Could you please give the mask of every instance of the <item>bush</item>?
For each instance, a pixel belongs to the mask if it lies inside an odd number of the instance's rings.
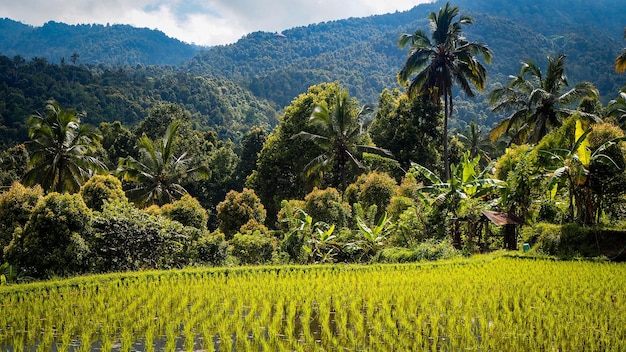
[[[414,262],[427,260],[431,261],[433,260],[448,259],[460,256],[460,252],[453,247],[448,241],[438,241],[428,240],[410,248],[398,247],[385,248],[378,252],[378,253],[374,260],[380,263],[397,263]]]
[[[221,232],[225,234],[227,240],[239,231],[240,227],[252,220],[256,220],[259,224],[263,224],[266,216],[266,212],[260,200],[253,190],[244,188],[243,192],[231,191],[227,194],[225,200],[217,205],[217,216],[219,220],[219,228]]]
[[[121,200],[126,201],[127,199],[124,192],[121,181],[113,175],[95,175],[88,180],[81,188],[80,193],[85,203],[91,210],[102,211],[105,201],[114,201]]]
[[[323,190],[316,188],[305,197],[304,211],[310,215],[314,220],[316,222],[324,222],[328,224],[333,224],[339,228],[347,226],[350,215],[350,209],[348,204],[342,202],[339,192],[334,188],[327,188]]]
[[[425,227],[425,217],[419,208],[415,207],[408,208],[397,217],[395,224],[390,237],[390,242],[391,244],[405,247],[413,245],[426,239]]]
[[[278,229],[287,232],[301,224],[301,215],[299,210],[305,210],[305,202],[302,200],[282,200],[281,203],[281,208],[277,216],[278,223],[277,225]]]
[[[130,271],[149,268],[164,269],[183,266],[189,262],[190,249],[192,238],[200,238],[202,231],[192,227],[185,227],[181,223],[172,221],[164,217],[150,214],[126,202],[116,202],[105,205],[103,211],[95,217],[93,225],[94,231],[92,246],[94,253],[93,265],[95,271],[101,272],[120,271]]]
[[[0,193],[0,263],[3,263],[3,251],[4,247],[8,246],[12,239],[15,229],[24,227],[28,220],[37,203],[43,196],[43,191],[41,187],[37,186],[31,188],[25,187],[22,184],[15,182],[7,192]]]
[[[370,173],[361,175],[354,184],[347,192],[348,196],[347,197],[353,204],[355,199],[365,209],[369,208],[374,205],[378,208],[376,219],[380,217],[389,205],[392,197],[397,193],[398,187],[396,181],[391,177],[384,173],[372,172]]]
[[[207,230],[208,213],[201,205],[197,199],[189,195],[184,195],[181,199],[165,205],[161,207],[161,214],[171,220],[177,221],[181,223],[185,226],[190,226],[202,230]]]
[[[362,203],[365,208],[376,205],[382,214],[389,204],[392,197],[396,194],[397,184],[394,179],[386,174],[374,172],[358,177],[363,179],[359,186],[359,194],[358,198],[360,203]]]
[[[623,227],[605,227],[601,226],[587,227],[576,224],[568,224],[558,225],[546,223],[538,223],[530,227],[524,227],[521,232],[522,239],[532,245],[532,250],[539,253],[567,259],[578,257],[594,258],[603,256],[613,260],[624,260],[622,249],[626,247],[626,232]]]
[[[224,239],[223,234],[212,235],[207,233],[205,233],[197,239],[199,240],[194,241],[190,249],[190,259],[193,264],[205,265],[207,264],[216,266],[223,265],[228,253],[228,246]]]
[[[89,237],[92,213],[79,194],[68,194],[50,193],[38,202],[24,228],[16,231],[10,244],[7,248],[6,254],[8,261],[23,269],[30,276],[41,278],[47,277],[53,274],[60,275],[66,275],[86,272],[88,268],[87,263],[89,248],[87,241]]]
[[[252,233],[243,234],[239,233],[235,234],[230,242],[232,255],[239,259],[242,264],[259,264],[266,263],[271,261],[274,249],[274,245],[272,239],[258,232],[254,232]]]

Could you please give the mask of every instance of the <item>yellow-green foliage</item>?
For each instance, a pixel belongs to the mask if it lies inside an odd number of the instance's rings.
[[[277,216],[277,225],[280,230],[286,231],[290,230],[299,224],[297,220],[298,216],[298,209],[303,210],[305,209],[305,202],[302,200],[283,200],[281,203],[281,208]]]
[[[372,172],[371,173],[360,175],[354,184],[350,185],[346,191],[346,200],[352,204],[358,202],[362,204],[363,208],[368,208],[373,205],[375,205],[383,212],[389,204],[391,197],[397,194],[398,189],[396,181],[386,173]]]
[[[127,201],[121,182],[118,178],[112,175],[95,175],[88,180],[81,188],[80,193],[86,205],[93,210],[101,211],[106,200],[110,202],[120,200]]]
[[[254,268],[206,269],[107,275],[52,282],[0,287],[0,350],[32,350],[38,342],[40,350],[49,351],[54,343],[61,351],[100,343],[106,351],[118,343],[127,351],[132,343],[149,341],[143,350],[154,350],[156,340],[173,350],[179,341],[186,349],[254,351],[329,351],[352,350],[365,351],[621,351],[626,329],[626,264],[587,262],[562,262],[495,257],[478,257],[437,264],[406,264],[355,266],[260,267]]]
[[[40,199],[34,208],[26,225],[15,231],[11,242],[5,251],[7,261],[20,267],[29,275],[36,277],[44,277],[54,274],[72,274],[86,271],[88,257],[90,250],[87,242],[92,220],[92,213],[79,194],[61,194],[53,192]]]
[[[503,156],[499,158],[495,166],[496,171],[495,174],[495,178],[502,180],[507,180],[509,173],[514,170],[516,166],[521,160],[525,158],[526,154],[532,149],[529,145],[516,146],[514,145],[508,148]]]
[[[343,202],[339,193],[336,188],[327,188],[322,190],[315,188],[310,193],[306,195],[304,202],[304,210],[312,217],[314,222],[324,222],[330,225],[333,224],[340,228],[347,225],[350,214],[350,208],[348,204]]]
[[[263,224],[266,216],[266,211],[263,205],[254,190],[244,188],[242,192],[238,192],[233,190],[227,193],[225,200],[218,204],[216,209],[219,222],[219,229],[225,234],[227,239],[230,239],[240,228],[251,220],[255,220],[258,224]]]
[[[180,199],[169,204],[166,204],[161,207],[161,214],[171,219],[179,222],[186,226],[190,226],[202,230],[207,230],[208,213],[201,205],[197,199],[187,194]]]
[[[0,194],[0,260],[3,256],[3,248],[9,244],[16,228],[24,226],[28,220],[32,211],[39,200],[43,195],[43,190],[39,185],[31,188],[25,187],[16,181],[8,190]]]

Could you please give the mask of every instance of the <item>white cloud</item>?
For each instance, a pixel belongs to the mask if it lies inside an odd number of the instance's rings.
[[[187,42],[203,45],[213,45],[231,43],[248,33],[259,30],[268,31],[280,31],[290,28],[325,21],[407,10],[420,3],[430,2],[430,0],[268,0],[261,1],[255,0],[83,0],[79,1],[67,0],[19,0],[0,3],[0,14],[11,19],[38,26],[50,20],[72,24],[84,23],[115,24],[129,24],[135,26],[161,30],[168,35]]]

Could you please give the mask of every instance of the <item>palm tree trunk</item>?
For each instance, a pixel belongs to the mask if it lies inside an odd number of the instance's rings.
[[[450,170],[448,150],[448,141],[447,137],[448,131],[448,124],[449,110],[448,95],[447,91],[444,95],[445,106],[444,107],[444,114],[443,137],[443,142],[444,156],[443,154],[444,162],[444,167],[445,179],[446,181],[450,180]]]

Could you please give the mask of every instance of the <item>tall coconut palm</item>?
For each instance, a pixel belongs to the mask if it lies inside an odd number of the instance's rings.
[[[106,169],[105,165],[94,156],[100,137],[98,130],[88,125],[80,123],[81,114],[73,110],[66,110],[62,108],[55,101],[49,101],[46,106],[44,114],[34,114],[28,120],[30,142],[27,143],[32,152],[30,163],[30,168],[23,177],[24,184],[40,184],[45,191],[68,192],[75,192],[79,190],[81,185],[95,173]]]
[[[120,160],[117,172],[126,181],[130,181],[131,187],[128,191],[129,198],[141,205],[147,206],[153,204],[162,205],[173,201],[188,193],[180,184],[186,178],[195,176],[208,177],[208,170],[203,166],[196,166],[192,165],[193,160],[184,153],[178,157],[174,155],[174,145],[176,134],[181,122],[175,121],[168,126],[164,138],[154,141],[144,135],[139,139],[137,146],[140,156],[138,160],[131,156]]]
[[[626,71],[626,49],[624,49],[622,53],[615,59],[615,68],[618,73],[622,73]],[[626,27],[624,30],[624,38],[626,41]]]
[[[407,60],[398,75],[398,79],[401,84],[406,84],[411,79],[408,89],[409,95],[428,95],[439,105],[443,96],[444,106],[444,126],[443,139],[445,178],[450,179],[450,168],[448,154],[448,122],[453,110],[452,87],[456,83],[466,95],[473,98],[472,84],[479,90],[483,90],[486,85],[486,70],[476,56],[481,56],[487,64],[491,59],[491,52],[486,45],[468,41],[462,34],[462,26],[472,24],[472,18],[465,15],[459,15],[459,8],[446,3],[445,7],[440,9],[438,14],[433,11],[428,17],[432,31],[431,36],[432,42],[421,29],[412,34],[402,34],[399,39],[398,44],[401,48],[411,45]]]
[[[539,67],[532,61],[522,62],[521,72],[516,76],[512,76],[510,83],[506,86],[494,89],[489,96],[492,112],[511,112],[511,114],[497,125],[489,132],[492,142],[502,135],[514,130],[515,134],[511,137],[511,143],[519,144],[527,142],[536,144],[553,128],[560,126],[563,119],[577,111],[570,108],[574,103],[585,97],[596,99],[598,95],[597,89],[589,82],[580,82],[573,88],[563,92],[564,88],[568,87],[568,83],[565,73],[565,61],[566,55],[561,54],[555,58],[548,57],[548,64],[545,76]],[[578,111],[582,116],[589,119],[598,120],[598,116]]]
[[[316,106],[309,120],[310,124],[319,128],[318,133],[302,131],[292,137],[315,141],[322,150],[322,153],[310,161],[305,167],[306,176],[314,175],[335,169],[339,176],[342,189],[346,190],[347,184],[348,165],[352,164],[361,169],[366,168],[359,159],[361,153],[365,151],[385,156],[391,156],[390,152],[384,149],[369,145],[361,144],[364,140],[364,130],[362,120],[367,113],[371,112],[371,108],[365,105],[356,115],[352,109],[347,91],[342,90],[335,97],[335,101],[331,111],[323,105]]]

